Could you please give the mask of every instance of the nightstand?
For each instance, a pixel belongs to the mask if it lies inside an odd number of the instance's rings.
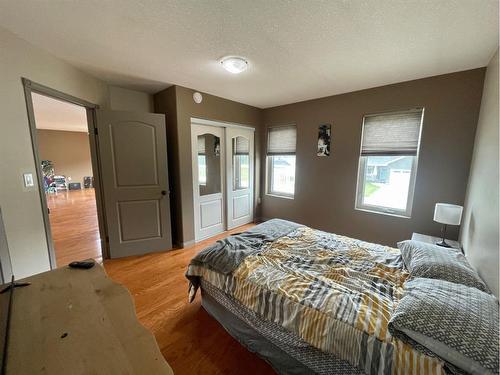
[[[425,242],[426,243],[435,244],[443,240],[439,237],[438,237],[427,235],[417,233],[413,233],[411,239],[415,241]],[[457,241],[446,239],[446,241],[451,247],[452,248],[462,251],[461,244]]]

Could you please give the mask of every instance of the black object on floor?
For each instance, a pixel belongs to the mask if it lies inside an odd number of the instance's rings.
[[[69,266],[71,268],[85,269],[89,269],[93,267],[95,265],[95,261],[93,260],[86,260],[84,261],[75,261],[70,263]]]

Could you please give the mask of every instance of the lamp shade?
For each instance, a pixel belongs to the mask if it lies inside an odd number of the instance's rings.
[[[463,207],[458,205],[443,203],[436,203],[435,207],[434,216],[434,221],[444,224],[451,225],[460,225],[462,215]]]

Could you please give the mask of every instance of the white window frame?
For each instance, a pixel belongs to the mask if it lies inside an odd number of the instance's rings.
[[[293,194],[277,191],[272,190],[272,186],[273,174],[274,171],[272,165],[272,157],[287,156],[294,156],[296,162],[296,154],[275,154],[271,155],[266,155],[266,195],[277,197],[290,199],[294,199],[295,192],[296,178],[296,165],[295,163],[294,176],[294,192]]]
[[[296,163],[297,159],[296,150],[294,154],[289,153],[283,154],[277,154],[267,155],[267,144],[266,142],[266,167],[265,190],[265,194],[269,196],[288,199],[294,199],[296,189],[297,173]],[[294,193],[290,194],[282,192],[272,190],[272,183],[273,175],[272,160],[271,162],[273,156],[289,156],[291,155],[295,156],[294,182]],[[292,124],[285,124],[274,126],[269,126],[266,128],[267,136],[267,142],[269,142],[269,129],[274,128],[294,126],[297,133],[297,128],[296,124],[290,123]]]
[[[366,161],[368,156],[362,156],[362,150],[363,134],[365,126],[365,119],[368,116],[405,112],[405,110],[399,111],[365,115],[363,116],[359,158],[356,190],[355,209],[361,211],[400,217],[405,218],[411,218],[414,196],[417,172],[423,124],[425,108],[421,108],[422,112],[418,145],[416,155],[408,154],[401,154],[401,156],[413,156],[412,166],[408,191],[406,208],[401,210],[389,207],[375,205],[363,204],[363,200],[365,185],[364,173],[366,166]],[[389,155],[380,154],[380,156],[387,156]],[[408,109],[408,112],[415,109]]]

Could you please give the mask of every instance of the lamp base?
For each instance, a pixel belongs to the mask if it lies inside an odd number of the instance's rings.
[[[450,246],[444,239],[440,242],[436,243],[436,245],[447,248],[451,248],[451,244]]]

